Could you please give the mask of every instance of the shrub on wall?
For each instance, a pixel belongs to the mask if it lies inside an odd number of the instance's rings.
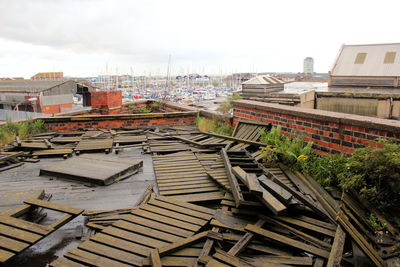
[[[343,154],[325,155],[320,155],[314,154],[311,150],[312,142],[307,143],[300,137],[293,138],[280,134],[280,127],[273,127],[269,133],[262,132],[260,141],[268,145],[262,149],[265,162],[270,165],[278,162],[282,162],[292,169],[300,171],[315,178],[320,184],[326,188],[337,188],[347,191],[354,190],[359,193],[361,197],[369,201],[382,211],[397,207],[400,202],[400,144],[395,140],[378,140],[384,146],[381,148],[368,147],[355,149],[351,156],[344,156]]]

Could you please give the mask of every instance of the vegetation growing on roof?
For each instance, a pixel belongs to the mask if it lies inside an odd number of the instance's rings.
[[[400,144],[395,140],[379,140],[383,147],[381,148],[368,147],[355,149],[351,156],[346,156],[342,154],[328,155],[318,155],[313,153],[311,149],[313,142],[305,142],[302,137],[289,137],[281,134],[279,126],[271,129],[268,133],[262,132],[260,141],[268,146],[262,149],[265,163],[271,165],[281,162],[293,169],[301,172],[314,178],[323,186],[329,190],[334,188],[347,191],[354,190],[359,193],[361,197],[369,201],[379,209],[384,212],[397,207],[400,202]]]
[[[232,127],[221,119],[216,118],[212,119],[207,119],[209,118],[202,117],[198,114],[195,120],[195,123],[199,130],[207,132],[214,132],[218,134],[227,136],[231,136],[233,131]]]
[[[238,100],[242,98],[239,94],[235,93],[232,95],[227,97],[227,100],[221,103],[217,109],[217,111],[219,111],[224,114],[230,114],[230,112],[233,107],[233,103],[231,103],[235,100]]]
[[[36,134],[41,133],[46,131],[46,126],[43,120],[28,120],[20,123],[12,122],[11,119],[7,119],[6,124],[0,126],[0,138],[1,146],[14,140],[17,136],[22,139]]]

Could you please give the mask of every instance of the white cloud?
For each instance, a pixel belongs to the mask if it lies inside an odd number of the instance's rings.
[[[302,59],[308,56],[314,57],[316,71],[327,72],[339,48],[342,43],[366,43],[399,42],[397,38],[397,15],[400,5],[397,1],[315,1],[258,1],[254,0],[242,1],[212,0],[195,1],[163,0],[129,1],[94,1],[41,0],[29,1],[0,0],[0,76],[22,76],[29,77],[37,72],[43,71],[62,70],[66,75],[81,76],[97,75],[105,72],[106,62],[109,67],[109,73],[129,73],[132,66],[136,74],[149,73],[166,74],[168,55],[172,55],[173,72],[192,71],[214,73],[242,71],[302,71]]]

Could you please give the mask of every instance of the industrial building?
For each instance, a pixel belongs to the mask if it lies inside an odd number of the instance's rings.
[[[42,81],[24,80],[20,81],[8,80],[6,81],[0,81],[0,109],[20,111],[27,111],[50,114],[66,111],[72,109],[73,99],[73,94],[81,94],[83,97],[83,106],[90,106],[91,104],[90,93],[95,90],[92,86],[84,85],[72,80],[64,81]]]
[[[399,87],[400,69],[400,59],[398,55],[400,54],[400,43],[388,43],[386,44],[372,44],[350,45],[342,45],[330,71],[328,79],[329,86],[341,86],[364,87]]]
[[[38,73],[31,77],[31,80],[48,80],[61,81],[64,79],[63,72],[40,72],[42,73]]]
[[[265,75],[260,75],[242,83],[242,91],[241,95],[244,97],[263,97],[268,96],[269,93],[283,90],[284,86],[284,82],[281,80],[277,78]]]

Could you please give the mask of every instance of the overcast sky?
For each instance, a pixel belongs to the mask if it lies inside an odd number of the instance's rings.
[[[304,57],[314,57],[314,71],[327,72],[342,44],[377,43],[400,42],[399,31],[399,19],[400,1],[339,0],[333,1],[304,1],[207,0],[197,1],[145,0],[107,1],[85,0],[0,0],[0,77],[21,76],[28,78],[38,72],[63,71],[65,76],[95,76],[101,74],[130,74],[132,69],[134,75],[149,74],[166,74],[170,54],[172,74],[194,73],[207,74],[226,74],[234,72],[301,72]]]

